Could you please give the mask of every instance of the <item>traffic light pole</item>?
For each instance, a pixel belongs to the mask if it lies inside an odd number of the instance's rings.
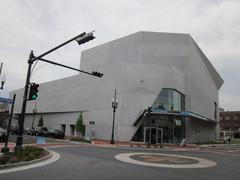
[[[41,58],[39,58],[39,60],[45,62],[56,65],[66,68],[80,72],[91,75],[93,75],[93,74],[82,70],[71,67],[58,63],[45,59]]]
[[[31,69],[33,62],[33,60],[34,56],[33,51],[31,51],[28,62],[28,68],[26,80],[25,85],[25,87],[23,99],[22,109],[20,118],[18,122],[19,129],[18,132],[18,136],[16,142],[16,147],[14,148],[21,149],[22,149],[23,134],[24,128],[24,123],[25,115],[27,100],[28,91],[28,87],[30,83]]]
[[[77,41],[79,45],[95,38],[92,34],[92,32],[86,34],[85,32],[84,32],[59,45],[40,55],[36,57],[34,56],[33,51],[31,51],[28,62],[28,68],[25,86],[23,100],[22,109],[20,117],[18,123],[19,127],[18,136],[16,142],[16,149],[22,149],[23,135],[24,127],[24,123],[26,108],[28,91],[28,87],[30,83],[30,79],[31,73],[32,64],[37,60],[41,60],[47,62],[48,60],[41,59],[45,56],[71,42],[75,40]],[[89,74],[95,76],[93,73],[89,73],[84,71],[78,70],[81,72]],[[56,65],[61,65],[54,62],[49,61],[48,63],[53,63]],[[103,76],[102,75],[101,73],[101,76],[97,76],[99,77]],[[63,66],[62,64],[61,66]]]

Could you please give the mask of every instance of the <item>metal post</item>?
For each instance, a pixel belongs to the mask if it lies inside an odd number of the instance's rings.
[[[23,137],[22,138],[24,127],[24,123],[26,107],[27,102],[28,88],[30,81],[31,71],[31,67],[33,63],[33,60],[34,56],[33,51],[31,51],[28,62],[28,68],[26,80],[24,93],[23,100],[22,109],[20,118],[18,122],[19,127],[17,140],[16,141],[16,148],[22,149],[22,145]]]
[[[2,66],[3,68],[3,63],[1,63],[0,68],[0,76],[1,78]]]
[[[16,96],[16,94],[13,95],[13,100],[11,109],[11,113],[9,119],[7,130],[7,135],[5,145],[5,149],[8,145],[8,142],[9,136],[11,125],[12,117],[14,109],[15,100]]]
[[[36,111],[36,107],[37,101],[35,101],[35,105],[33,111],[33,115],[32,126],[32,130],[34,127],[34,123]]]
[[[174,132],[174,126],[175,120],[173,115],[173,122],[172,127],[173,125],[172,129],[173,129],[172,133],[173,137],[173,145],[174,143],[174,135],[175,137]]]
[[[114,101],[112,102],[113,112],[113,119],[112,128],[112,132],[110,144],[114,144],[114,133],[115,119],[116,107],[117,109],[116,95],[117,90],[115,89]]]

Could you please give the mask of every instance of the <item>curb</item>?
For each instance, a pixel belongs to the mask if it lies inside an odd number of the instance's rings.
[[[48,155],[43,157],[42,158],[29,161],[28,161],[17,163],[8,164],[4,165],[0,165],[0,170],[8,169],[17,167],[29,165],[41,162],[51,158],[52,157],[52,153],[49,151],[45,149],[48,153]]]

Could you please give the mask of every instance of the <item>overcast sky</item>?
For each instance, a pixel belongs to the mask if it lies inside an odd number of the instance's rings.
[[[220,106],[227,110],[240,110],[240,85],[239,81],[240,75],[240,0],[128,0],[40,0],[1,0],[0,11],[0,62],[4,62],[2,73],[6,74],[7,80],[4,89],[0,91],[0,97],[8,97],[8,92],[20,88],[24,86],[27,68],[27,61],[30,51],[33,50],[36,56],[63,42],[79,34],[84,31],[88,31],[96,30],[95,35],[96,39],[82,46],[72,43],[57,51],[48,56],[48,59],[57,61],[78,68],[80,63],[80,55],[82,50],[140,31],[147,31],[188,33],[192,36],[222,77],[225,82],[220,91]],[[31,80],[33,82],[41,83],[77,74],[75,72],[40,62],[37,66]]]

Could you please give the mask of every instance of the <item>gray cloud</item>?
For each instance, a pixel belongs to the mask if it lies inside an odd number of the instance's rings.
[[[91,0],[87,1],[81,0],[10,0],[1,2],[0,11],[0,61],[5,63],[3,69],[7,76],[7,80],[5,90],[0,92],[0,96],[8,96],[8,92],[14,89],[23,87],[25,79],[28,55],[32,49],[37,55],[74,36],[84,31],[96,30],[96,39],[80,47],[73,43],[54,53],[48,56],[49,59],[55,60],[61,63],[66,63],[75,67],[79,67],[80,53],[83,50],[141,30],[150,31],[168,32],[189,33],[199,45],[219,72],[225,81],[225,83],[220,92],[220,104],[223,108],[231,110],[239,110],[240,106],[238,102],[240,100],[238,80],[240,76],[238,70],[240,65],[239,61],[240,57],[239,51],[240,47],[240,1],[236,0],[187,0],[183,1],[175,0],[150,0],[146,1],[142,0],[134,0],[130,1],[126,0],[117,1],[107,0]],[[39,68],[33,77],[32,80],[40,83],[57,79],[75,74],[74,72],[39,63],[37,68]]]

